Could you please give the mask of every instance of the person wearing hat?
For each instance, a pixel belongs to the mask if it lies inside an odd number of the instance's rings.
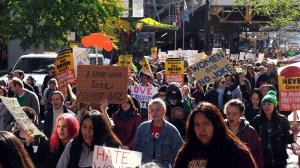
[[[297,124],[291,128],[292,134],[290,131],[290,127],[289,122],[286,117],[280,114],[277,109],[278,103],[276,96],[276,92],[272,90],[267,92],[269,93],[262,99],[261,105],[262,103],[262,108],[261,113],[252,120],[251,124],[255,129],[260,137],[262,144],[263,148],[264,160],[264,167],[267,168],[275,167],[278,168],[285,168],[287,164],[286,160],[288,157],[286,149],[287,144],[294,143],[294,134],[297,134],[299,132]]]

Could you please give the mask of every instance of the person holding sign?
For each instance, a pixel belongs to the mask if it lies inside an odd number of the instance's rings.
[[[262,103],[262,108],[261,113],[252,120],[251,124],[255,129],[258,133],[260,137],[262,143],[264,156],[264,168],[285,168],[287,164],[287,160],[288,156],[286,149],[287,144],[294,143],[294,134],[298,134],[299,130],[296,124],[292,129],[292,133],[290,133],[290,128],[289,123],[287,118],[280,114],[276,108],[278,104],[276,96],[276,92],[271,90],[262,100],[261,105]]]
[[[3,168],[34,168],[34,165],[28,154],[18,139],[14,134],[4,131],[0,131],[0,167]]]
[[[115,125],[114,127],[114,131],[123,144],[124,145],[122,148],[127,150],[132,149],[133,145],[134,137],[137,129],[141,122],[141,119],[137,108],[136,108],[130,95],[127,95],[127,102],[125,103],[120,104],[120,108],[117,112],[113,113],[112,118]]]
[[[175,168],[203,167],[208,168],[257,168],[255,161],[252,155],[247,146],[243,143],[230,131],[228,127],[225,123],[221,113],[216,106],[210,103],[206,102],[202,102],[195,107],[189,118],[187,122],[187,130],[186,139],[184,144],[180,150],[177,156],[174,167]]]
[[[166,112],[166,106],[163,100],[159,98],[151,100],[148,105],[148,112],[150,113],[152,120],[144,122],[140,125],[135,136],[133,150],[137,151],[142,153],[142,162],[144,163],[153,161],[160,164],[164,167],[168,167],[173,165],[176,155],[183,142],[183,141],[176,127],[164,119]]]
[[[57,168],[81,168],[92,167],[93,163],[93,155],[94,145],[104,146],[109,147],[118,148],[122,146],[121,142],[113,132],[110,127],[108,123],[104,117],[103,114],[96,110],[91,110],[88,114],[84,115],[82,119],[80,124],[80,128],[78,136],[69,142],[66,147],[62,155],[57,164]]]

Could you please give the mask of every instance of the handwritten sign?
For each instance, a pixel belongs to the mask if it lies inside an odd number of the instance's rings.
[[[169,58],[166,60],[165,69],[165,78],[167,83],[176,82],[180,83],[182,86],[184,82],[184,62],[182,58]]]
[[[8,109],[13,116],[17,123],[29,134],[40,135],[45,136],[43,132],[39,131],[38,129],[32,122],[28,117],[24,111],[23,111],[21,106],[19,104],[16,98],[12,98],[2,97],[1,95],[1,99],[6,108]]]
[[[128,167],[135,168],[140,168],[141,166],[142,153],[140,152],[133,151],[120,149],[114,148],[104,147],[95,145],[94,147],[93,160],[93,168],[114,168],[118,167],[130,168]]]
[[[98,103],[100,99],[104,98],[108,98],[109,103],[116,104],[123,103],[127,102],[127,96],[128,74],[127,75],[128,67],[115,66],[111,66],[89,65],[78,65],[77,96],[78,102],[83,102]]]
[[[191,69],[193,74],[198,81],[199,81],[201,85],[204,85],[212,82],[219,77],[231,72],[232,70],[232,66],[225,55],[221,52],[220,52],[210,56],[203,60],[197,63],[190,66]]]
[[[74,64],[75,74],[77,74],[77,65],[85,64],[86,65],[90,64],[88,49],[84,48],[74,48],[72,49],[73,51]]]
[[[131,95],[131,96],[136,98],[140,105],[140,108],[144,108],[147,109],[148,107],[148,103],[157,92],[157,87],[152,87],[136,86],[129,86],[130,91]]]
[[[145,57],[141,59],[142,71],[144,73],[150,75],[148,76],[153,76],[153,73],[152,73],[150,65],[147,59]]]
[[[156,47],[152,47],[151,50],[151,56],[153,60],[157,58],[157,52],[158,48]]]
[[[165,62],[167,58],[171,58],[173,56],[170,54],[159,53],[158,56],[160,62]]]
[[[73,50],[71,49],[66,49],[59,52],[55,62],[55,67],[56,77],[58,82],[59,90],[65,93],[67,84],[76,84],[75,76],[75,72],[73,54]]]
[[[279,94],[279,110],[282,111],[291,111],[300,110],[300,62],[292,64],[291,64],[287,66],[278,68],[278,74]]]

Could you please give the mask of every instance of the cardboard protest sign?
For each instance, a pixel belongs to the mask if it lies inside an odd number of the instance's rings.
[[[278,74],[279,94],[279,110],[282,111],[291,111],[300,110],[300,62],[292,64],[282,67],[278,68]]]
[[[128,71],[127,67],[115,66],[111,66],[89,65],[78,65],[77,89],[77,98],[79,102],[83,102],[98,103],[101,99],[106,98],[108,99],[109,103],[118,104],[127,102],[127,90],[128,80],[127,71]]]
[[[131,96],[136,98],[140,105],[140,108],[148,108],[148,103],[157,92],[157,87],[152,87],[136,86],[132,86],[130,85],[129,87],[131,95]]]
[[[201,85],[204,85],[212,82],[219,77],[232,72],[232,66],[225,55],[221,52],[220,52],[206,58],[207,59],[202,60],[199,62],[190,66],[191,69],[193,74],[198,81],[199,81]]]
[[[16,98],[11,98],[3,97],[1,96],[0,98],[5,106],[9,111],[12,115],[18,124],[24,129],[26,133],[30,134],[39,135],[45,136],[43,132],[39,131],[37,127],[32,122],[28,117],[24,111],[23,111]]]
[[[76,84],[75,75],[74,61],[73,54],[73,50],[71,49],[66,49],[59,52],[55,62],[55,68],[56,78],[58,82],[59,90],[63,92],[64,93],[66,92],[66,88],[67,84]]]
[[[114,148],[104,147],[95,145],[94,147],[93,160],[93,168],[114,168],[118,167],[119,168],[123,167],[126,168],[137,168],[141,167],[141,165],[142,153],[140,152],[133,151],[120,149]]]
[[[165,78],[167,83],[176,82],[180,83],[182,86],[184,83],[184,62],[182,58],[169,58],[166,60],[165,67]]]

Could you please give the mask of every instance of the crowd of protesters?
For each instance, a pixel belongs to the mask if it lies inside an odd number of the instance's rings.
[[[278,110],[278,79],[276,66],[273,62],[268,63],[232,62],[233,66],[232,72],[216,79],[213,83],[202,85],[197,81],[189,67],[185,67],[184,85],[176,82],[167,83],[165,79],[164,63],[150,60],[152,74],[142,73],[141,66],[137,65],[139,72],[133,72],[128,81],[128,85],[137,85],[147,87],[158,87],[157,92],[150,101],[146,109],[141,108],[138,101],[128,93],[126,102],[118,105],[109,103],[107,99],[99,100],[99,103],[84,103],[76,101],[76,85],[68,85],[68,94],[64,95],[58,89],[54,66],[49,67],[49,73],[44,79],[41,96],[34,83],[35,79],[30,75],[27,79],[27,83],[24,82],[24,72],[20,70],[11,73],[7,81],[2,81],[0,87],[0,95],[7,97],[16,97],[24,112],[29,118],[47,137],[28,135],[14,119],[1,101],[0,106],[0,168],[23,168],[31,167],[56,168],[92,167],[94,145],[137,151],[142,153],[142,167],[211,168],[227,167],[232,168],[286,168],[288,155],[286,151],[287,145],[295,142],[294,137],[299,132],[297,124],[290,127],[287,117],[291,112],[283,112]],[[236,71],[237,65],[243,71]]]

